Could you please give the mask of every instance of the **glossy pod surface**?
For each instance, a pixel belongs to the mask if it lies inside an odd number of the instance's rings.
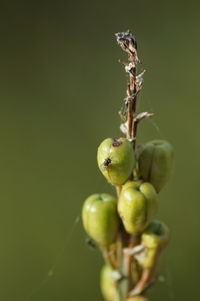
[[[112,301],[117,300],[117,293],[113,277],[113,272],[112,268],[108,265],[104,265],[101,271],[100,278],[100,286],[102,294],[102,295],[106,301]]]
[[[133,234],[139,233],[143,231],[150,221],[154,216],[157,210],[157,194],[154,188],[150,183],[145,183],[129,181],[124,185],[120,194],[118,205],[118,211],[123,223],[125,228],[128,233]]]
[[[150,268],[154,266],[156,258],[159,254],[160,251],[165,247],[169,240],[169,230],[167,226],[162,222],[156,220],[152,220],[142,235],[141,240],[142,245],[145,247],[145,252],[144,256],[141,256],[139,260],[140,264],[143,268]]]
[[[113,185],[120,185],[124,184],[127,179],[129,178],[132,172],[135,165],[135,157],[132,144],[125,138],[106,138],[100,145],[98,149],[97,156],[98,165],[102,173],[109,182]]]
[[[158,193],[162,188],[168,181],[172,171],[173,165],[173,149],[170,143],[164,140],[153,140],[143,145],[139,153],[139,157],[138,161],[139,167],[139,173],[142,178],[146,181],[151,183],[155,188]]]
[[[169,230],[167,226],[162,222],[157,220],[154,220],[150,222],[150,223],[143,233],[142,236],[141,240],[143,245],[148,248],[157,248],[157,247],[167,243],[169,240]]]
[[[115,240],[117,235],[119,224],[119,217],[117,213],[117,203],[116,199],[112,196],[108,194],[94,194],[87,198],[83,205],[82,214],[82,218],[84,227],[89,236],[97,243],[101,246],[106,246],[112,244]]]

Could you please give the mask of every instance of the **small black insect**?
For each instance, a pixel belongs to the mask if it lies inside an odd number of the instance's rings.
[[[111,159],[109,158],[108,158],[106,160],[105,158],[103,165],[105,167],[109,167],[107,166],[111,163]]]
[[[90,238],[87,238],[85,241],[88,247],[90,247],[92,249],[96,249],[96,245],[94,241]]]

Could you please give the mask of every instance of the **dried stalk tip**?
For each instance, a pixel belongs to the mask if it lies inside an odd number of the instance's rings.
[[[132,62],[132,59],[130,58],[134,57],[135,59],[135,63],[138,63],[139,61],[138,57],[137,56],[137,43],[135,38],[133,34],[132,34],[129,29],[127,32],[119,32],[115,34],[117,41],[117,42],[122,49],[124,51],[128,53],[129,54],[129,58]]]
[[[138,94],[142,88],[144,80],[143,79],[143,75],[146,70],[137,75],[137,64],[140,63],[137,53],[137,43],[135,38],[133,34],[129,30],[125,32],[120,32],[115,34],[118,45],[128,54],[128,63],[121,60],[118,61],[123,64],[125,69],[125,72],[129,74],[129,82],[127,86],[127,94],[122,112],[120,112],[120,116],[123,122],[124,123],[120,126],[120,130],[125,134],[127,139],[133,144],[135,150],[136,143],[137,125],[140,120],[152,116],[151,114],[147,113],[142,113],[138,116],[136,112],[137,98]]]

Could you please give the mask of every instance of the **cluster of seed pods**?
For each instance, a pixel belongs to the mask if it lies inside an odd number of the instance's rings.
[[[127,300],[145,300],[146,297],[142,296],[147,287],[155,276],[154,270],[161,252],[168,241],[169,237],[169,231],[166,225],[162,222],[154,219],[158,208],[158,193],[168,180],[172,169],[173,155],[173,150],[171,145],[167,141],[159,140],[151,141],[140,147],[138,153],[134,153],[132,145],[126,138],[107,138],[99,146],[97,155],[98,165],[102,173],[111,184],[118,187],[118,197],[107,194],[94,194],[88,197],[84,203],[82,212],[83,224],[87,233],[97,244],[106,256],[106,264],[103,268],[101,274],[101,285],[102,293],[106,301],[112,301],[117,300],[118,288],[118,283],[122,282],[127,275],[123,275],[122,269],[123,261],[123,256],[131,256],[130,265],[129,283],[131,284],[126,295],[133,295]],[[144,287],[142,287],[136,290],[144,271],[149,271],[151,275]],[[131,248],[129,248],[129,243],[132,238],[137,239],[137,243]],[[119,239],[121,239],[122,251],[119,259]]]
[[[172,170],[173,160],[173,149],[170,143],[164,140],[154,140],[146,143],[137,148],[133,148],[133,141],[126,137],[120,138],[108,138],[103,141],[98,148],[97,155],[97,160],[99,168],[101,172],[108,182],[116,188],[116,196],[104,193],[97,193],[90,196],[84,201],[82,212],[82,219],[84,228],[89,237],[94,241],[101,251],[105,260],[105,264],[102,269],[100,276],[100,285],[102,294],[105,301],[146,301],[148,289],[156,278],[158,265],[160,256],[169,239],[169,229],[163,222],[155,219],[159,203],[158,194],[162,188],[168,181]]]

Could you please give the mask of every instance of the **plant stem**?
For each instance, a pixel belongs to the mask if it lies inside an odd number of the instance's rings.
[[[113,252],[109,250],[108,247],[102,247],[101,250],[103,257],[106,263],[111,266],[114,270],[117,268],[116,257],[115,259],[112,253],[110,252]]]
[[[133,134],[136,133],[135,129],[135,122],[137,94],[137,87],[136,83],[137,79],[137,71],[136,66],[139,61],[138,59],[137,52],[137,45],[136,41],[134,37],[130,31],[128,31],[124,33],[117,33],[116,35],[117,41],[119,45],[122,49],[123,50],[128,53],[128,62],[119,61],[124,65],[125,65],[125,70],[129,75],[129,82],[127,86],[127,93],[126,104],[127,108],[126,112],[127,126],[127,131],[126,135],[128,140],[133,141],[133,145],[135,149],[135,143],[136,135]]]
[[[132,284],[131,273],[131,266],[133,262],[134,259],[132,255],[127,253],[123,253],[122,255],[121,268],[122,280],[119,285],[119,288],[122,298],[123,301],[128,297],[128,294]],[[128,249],[129,248],[134,248],[138,243],[138,235],[131,235],[129,239]]]
[[[120,60],[118,61],[125,66],[125,70],[129,75],[129,80],[126,92],[127,96],[125,100],[125,111],[119,112],[119,114],[123,122],[124,133],[126,134],[126,138],[132,143],[134,151],[136,148],[136,139],[138,123],[144,118],[153,116],[147,112],[141,113],[137,115],[136,111],[137,105],[137,96],[142,87],[144,70],[141,74],[137,75],[137,69],[136,67],[139,62],[137,54],[137,44],[135,38],[132,33],[128,30],[127,32],[116,33],[117,42],[124,52],[125,51],[128,55],[128,63]],[[118,267],[121,274],[123,278],[117,283],[118,297],[118,301],[125,301],[129,294],[130,289],[134,293],[133,289],[131,287],[133,284],[131,266],[135,259],[133,255],[129,253],[123,253],[123,249],[125,238],[122,236],[126,236],[122,230],[118,238],[118,246],[121,250],[117,250],[118,256]],[[129,235],[128,244],[126,242],[126,247],[133,248],[139,244],[139,238],[140,234],[136,235]],[[149,275],[146,270],[142,276],[141,281],[139,285],[143,286],[145,281],[147,281]],[[118,198],[121,191],[121,187],[116,186],[116,191]],[[133,180],[133,175],[131,175],[129,180]]]
[[[122,188],[122,186],[115,186],[117,197],[119,198],[120,193]]]
[[[116,35],[117,41],[120,46],[124,51],[128,53],[128,63],[120,61],[121,63],[125,65],[125,70],[129,75],[129,82],[127,86],[126,111],[125,116],[120,112],[121,118],[122,116],[123,121],[126,120],[126,136],[128,140],[132,142],[134,150],[136,146],[136,131],[137,123],[135,122],[136,112],[137,90],[136,83],[137,77],[137,72],[136,65],[139,61],[137,55],[137,44],[134,37],[130,31],[128,31],[124,33],[117,33]],[[131,265],[133,258],[133,256],[129,254],[125,254],[121,251],[120,258],[120,264],[119,268],[122,275],[122,280],[119,282],[118,287],[120,301],[126,300],[130,288],[131,280]],[[137,245],[138,239],[133,235],[129,237],[128,247],[131,248]],[[122,241],[123,239],[122,232],[120,237],[121,241],[121,245],[123,245]],[[116,187],[118,197],[120,192]]]

